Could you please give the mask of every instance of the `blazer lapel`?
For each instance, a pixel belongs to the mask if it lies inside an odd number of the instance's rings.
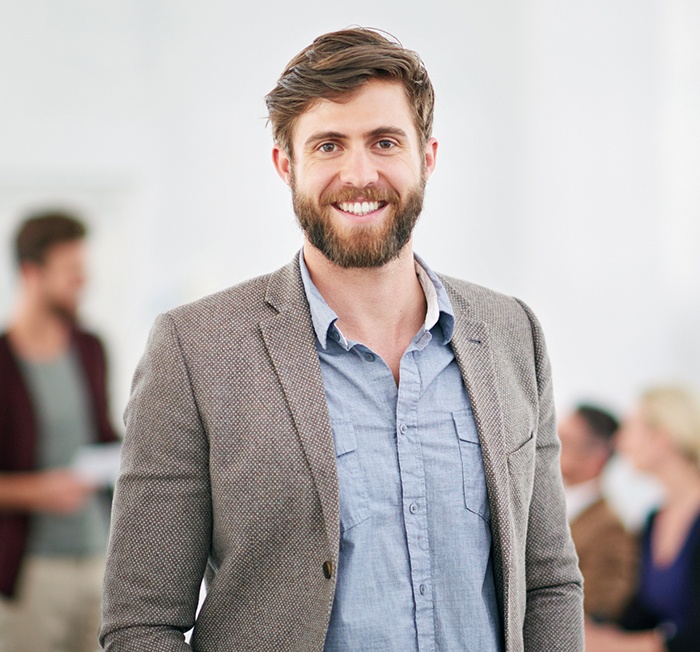
[[[503,605],[508,604],[510,577],[510,553],[512,542],[509,495],[509,479],[501,403],[497,387],[495,370],[487,323],[469,319],[468,301],[442,278],[455,312],[455,328],[452,340],[452,347],[464,380],[473,411],[481,445],[491,516],[492,542],[497,586],[501,584]],[[509,610],[503,608],[504,618]]]
[[[298,257],[291,264],[274,273],[271,277],[266,298],[270,304],[278,310],[278,314],[261,322],[262,336],[278,377],[317,488],[329,543],[334,550],[339,548],[339,495],[335,452],[326,399],[308,306],[299,271]]]

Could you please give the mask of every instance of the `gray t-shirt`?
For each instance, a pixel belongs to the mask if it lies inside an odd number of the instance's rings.
[[[88,388],[76,354],[72,349],[52,361],[38,363],[20,359],[20,365],[33,403],[37,429],[37,469],[44,470],[70,466],[79,448],[96,441],[93,423]],[[65,555],[78,556],[98,554],[105,552],[108,534],[108,517],[99,495],[92,495],[81,510],[72,514],[36,514],[32,517],[27,551],[31,554],[50,556]]]

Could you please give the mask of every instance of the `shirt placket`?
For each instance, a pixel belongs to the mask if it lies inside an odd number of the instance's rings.
[[[416,358],[418,354],[416,348],[425,346],[431,335],[425,332],[408,349],[401,360],[396,415],[396,435],[403,500],[402,504],[414,599],[418,648],[420,652],[435,651],[435,636],[430,556],[426,503],[425,470],[418,432],[417,413],[421,390],[421,380]]]

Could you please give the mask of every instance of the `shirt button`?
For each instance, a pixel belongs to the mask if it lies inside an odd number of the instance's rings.
[[[401,423],[403,424],[400,424],[399,430],[401,434],[406,434],[406,433],[408,429],[406,425],[406,424]]]
[[[415,503],[411,503],[409,506],[409,510],[412,514],[416,514],[418,510],[418,505]]]
[[[365,360],[369,362],[373,362],[375,359],[375,355],[371,353],[368,352],[364,354]]]
[[[323,573],[325,578],[327,579],[331,579],[332,575],[333,567],[332,561],[328,560],[323,563]]]
[[[427,591],[427,588],[425,584],[421,584],[419,587],[419,590],[421,595],[425,595]]]

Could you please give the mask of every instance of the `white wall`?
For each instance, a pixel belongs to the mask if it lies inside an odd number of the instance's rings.
[[[683,379],[700,386],[700,266],[696,252],[700,236],[700,4],[693,0],[477,1],[358,0],[344,4],[316,1],[256,3],[171,0],[0,0],[0,240],[6,243],[22,210],[45,201],[61,201],[85,210],[93,227],[93,281],[84,314],[110,344],[116,421],[123,410],[132,373],[155,313],[285,263],[301,243],[286,189],[272,170],[263,99],[287,61],[318,33],[355,24],[385,28],[424,57],[437,91],[436,134],[440,141],[438,168],[429,185],[426,207],[417,235],[417,248],[435,268],[523,297],[538,312],[549,338],[558,403],[563,407],[583,395],[623,409],[641,386],[656,380]],[[4,320],[11,306],[13,281],[8,247],[0,260],[0,315]]]

